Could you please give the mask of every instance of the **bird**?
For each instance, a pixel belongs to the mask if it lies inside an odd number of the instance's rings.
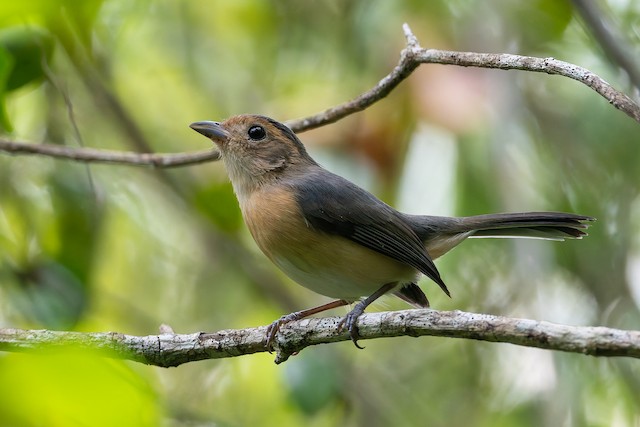
[[[265,345],[270,349],[280,328],[287,323],[338,307],[356,303],[338,325],[338,332],[346,328],[354,344],[359,348],[357,320],[371,303],[386,294],[392,294],[418,308],[429,308],[429,300],[417,283],[421,274],[436,283],[447,296],[452,296],[433,261],[468,238],[481,237],[515,237],[558,240],[583,238],[593,217],[561,212],[534,212],[489,214],[461,217],[452,217],[408,214],[400,212],[352,182],[325,169],[312,158],[294,132],[284,124],[266,116],[245,114],[233,116],[222,122],[202,121],[191,123],[191,128],[211,140],[219,151],[238,201],[244,222],[260,250],[293,281],[317,293],[335,299],[328,303],[282,316],[267,328]]]

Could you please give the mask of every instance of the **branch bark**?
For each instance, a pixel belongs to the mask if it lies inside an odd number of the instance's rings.
[[[470,339],[493,342],[499,342],[595,356],[618,356],[640,358],[640,331],[630,331],[599,327],[568,326],[547,322],[457,311],[440,311],[424,309],[415,309],[400,311],[363,314],[358,321],[361,340],[407,336],[433,336]],[[174,334],[170,333],[146,336],[132,336],[114,332],[90,333],[37,330],[0,329],[0,351],[15,352],[43,352],[74,348],[97,351],[108,357],[128,360],[163,367],[174,367],[192,361],[233,357],[268,351],[264,346],[266,326],[236,330],[224,330],[213,333]],[[306,319],[290,323],[282,327],[275,340],[276,363],[280,363],[309,346],[350,340],[348,332],[337,332],[340,317]]]
[[[373,88],[354,99],[311,116],[285,122],[295,132],[302,132],[335,122],[350,115],[363,110],[385,97],[414,71],[420,64],[440,64],[506,70],[519,70],[564,76],[582,83],[602,96],[612,105],[640,123],[640,106],[625,94],[617,90],[597,75],[582,67],[552,58],[541,58],[507,54],[460,52],[422,48],[408,26],[404,24],[403,29],[408,43],[402,51],[398,65]],[[160,168],[183,166],[218,160],[221,156],[214,150],[188,153],[158,154],[123,152],[84,148],[76,148],[47,144],[34,144],[0,139],[0,151],[10,154],[33,154],[83,162],[113,163],[137,166],[150,166]]]

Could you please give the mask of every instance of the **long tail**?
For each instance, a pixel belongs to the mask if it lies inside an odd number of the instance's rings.
[[[509,213],[484,215],[461,218],[462,231],[472,231],[471,237],[497,237],[532,238],[563,241],[567,238],[580,239],[588,234],[584,231],[590,225],[586,222],[592,222],[595,218],[579,215],[555,212],[531,212],[527,213]]]
[[[434,260],[456,246],[467,238],[531,238],[552,240],[579,239],[587,235],[585,231],[595,219],[587,216],[556,212],[527,212],[525,213],[511,213],[491,214],[457,218],[414,215],[405,215],[405,219],[425,245],[428,252]],[[395,295],[417,307],[429,307],[429,302],[424,293],[414,282],[394,292]]]
[[[568,238],[579,239],[587,235],[586,230],[593,218],[587,216],[557,212],[527,212],[523,213],[508,213],[492,214],[455,218],[413,215],[407,215],[409,221],[417,235],[422,240],[433,258],[437,258],[448,251],[467,238],[531,238],[563,241]]]

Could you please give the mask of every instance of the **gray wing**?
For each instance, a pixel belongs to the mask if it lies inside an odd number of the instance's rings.
[[[419,238],[406,222],[401,214],[366,191],[347,180],[324,170],[297,179],[293,186],[299,206],[307,222],[313,227],[324,232],[342,236],[377,252],[414,267],[437,283],[446,294],[450,294],[431,258]]]

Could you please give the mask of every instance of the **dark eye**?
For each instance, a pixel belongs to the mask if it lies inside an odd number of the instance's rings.
[[[253,140],[260,140],[266,137],[266,133],[262,126],[257,126],[257,125],[249,128],[248,133],[249,138]]]

